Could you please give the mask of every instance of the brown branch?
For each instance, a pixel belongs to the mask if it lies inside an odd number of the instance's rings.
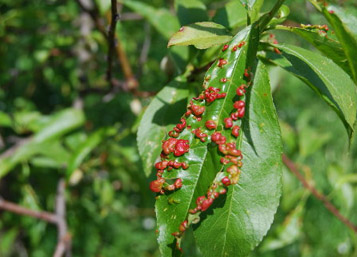
[[[65,182],[62,178],[58,184],[56,199],[55,213],[52,213],[44,211],[38,211],[32,210],[10,202],[4,200],[0,197],[0,209],[21,215],[27,216],[39,219],[56,225],[58,230],[58,241],[55,252],[53,257],[62,257],[65,253],[67,257],[71,256],[70,248],[71,250],[71,237],[68,231],[66,220],[65,191]]]
[[[284,154],[283,153],[282,158],[283,162],[288,169],[295,175],[305,188],[309,190],[315,197],[317,199],[323,203],[327,210],[328,210],[343,223],[349,228],[355,232],[356,234],[357,232],[357,226],[350,221],[347,217],[343,216],[335,206],[328,200],[326,196],[321,193],[312,185],[308,183],[304,176],[300,173],[298,168],[297,165]]]
[[[113,88],[112,77],[112,62],[115,43],[115,33],[116,25],[118,18],[117,4],[117,0],[111,0],[111,11],[110,26],[107,39],[108,41],[108,46],[107,65],[107,70],[106,77],[107,75],[107,80],[112,88]]]
[[[65,182],[62,178],[58,184],[56,199],[56,205],[55,210],[57,219],[58,237],[58,242],[56,248],[56,250],[53,256],[54,257],[62,257],[66,252],[66,256],[68,257],[71,255],[70,250],[71,241],[71,237],[67,229],[66,217],[65,192]]]
[[[7,201],[0,198],[0,209],[15,213],[21,215],[28,216],[43,220],[50,223],[56,224],[57,222],[57,216],[52,213],[47,212],[43,211],[37,211],[28,209],[16,204]]]
[[[115,35],[114,38],[115,45],[115,49],[117,56],[117,58],[121,66],[129,89],[131,90],[135,90],[137,89],[139,84],[137,80],[134,76],[131,67],[130,63],[117,35]],[[94,8],[90,9],[88,7],[84,6],[81,0],[76,0],[79,5],[84,12],[88,13],[94,22],[96,27],[108,41],[109,42],[108,36],[110,39],[110,37],[107,33],[101,21],[100,16],[98,9],[94,1]],[[108,14],[107,20],[112,24],[111,19]],[[113,0],[112,1],[112,8],[113,6],[113,2],[118,2]]]

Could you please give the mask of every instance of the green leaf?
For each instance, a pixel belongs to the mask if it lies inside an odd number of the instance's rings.
[[[294,33],[298,35],[310,43],[315,47],[322,53],[327,57],[331,59],[338,65],[347,73],[352,77],[352,73],[348,63],[347,58],[343,49],[342,45],[337,41],[332,38],[320,33],[318,29],[308,29],[295,27],[281,26],[276,26],[275,29],[283,30],[287,30]]]
[[[197,0],[175,0],[175,7],[179,21],[182,26],[196,22],[207,21],[208,17],[206,7],[201,1]]]
[[[52,151],[47,149],[56,149],[52,148],[54,143],[56,143],[52,141],[59,138],[69,132],[84,124],[84,116],[82,111],[75,109],[67,109],[54,115],[44,128],[43,128],[37,133],[34,136],[22,141],[22,143],[12,149],[13,150],[5,151],[0,157],[0,178],[8,173],[14,167],[21,162],[29,160],[34,155],[43,153],[43,151]],[[49,152],[44,155],[48,156]]]
[[[275,18],[274,16],[270,22],[269,22],[268,26],[275,26],[275,25],[283,23],[287,18],[290,13],[290,10],[288,6],[284,5],[282,5],[277,12]]]
[[[167,9],[161,8],[157,9],[149,5],[142,2],[130,0],[130,1],[122,1],[121,2],[127,7],[144,17],[164,38],[168,39],[180,28],[180,24],[177,18]],[[189,56],[189,52],[187,48],[178,47],[174,47],[169,50],[169,54],[175,65],[178,74],[182,74],[184,72]]]
[[[257,20],[259,15],[260,10],[264,2],[264,0],[240,0],[241,3],[245,6],[248,11],[248,14],[250,18],[251,22],[253,22]]]
[[[84,160],[90,153],[103,139],[106,134],[106,130],[105,129],[101,129],[95,132],[94,132],[81,144],[78,147],[71,157],[68,164],[66,174],[68,179],[72,174],[80,165]]]
[[[12,121],[9,115],[4,112],[0,111],[0,126],[3,127],[12,127]]]
[[[218,9],[215,15],[212,20],[212,21],[220,24],[230,29],[236,28],[245,24],[246,24],[247,20],[247,12],[243,5],[242,5],[240,1],[236,0],[232,0],[227,3],[224,7]]]
[[[218,198],[217,202],[213,209],[213,213],[208,214],[197,227],[194,232],[197,243],[205,257],[231,256],[242,257],[247,255],[262,239],[267,232],[271,225],[278,206],[281,193],[281,171],[282,165],[281,160],[282,146],[279,125],[271,94],[268,75],[264,65],[260,63],[256,71],[253,85],[247,100],[249,111],[243,119],[243,140],[239,142],[244,156],[241,176],[237,185],[230,187],[226,198]]]
[[[55,115],[49,123],[34,136],[33,141],[37,143],[52,139],[57,138],[76,128],[80,126],[84,123],[84,116],[82,111],[75,109],[68,109],[63,111],[62,111]]]
[[[158,31],[166,38],[169,38],[172,34],[178,30],[180,26],[179,22],[175,16],[168,10],[163,8],[157,9],[149,5],[142,2],[130,0],[131,1],[122,1],[123,4],[130,9],[146,18],[155,28]]]
[[[357,92],[353,82],[347,74],[337,65],[332,60],[313,52],[296,46],[281,44],[283,45],[273,45],[283,51],[282,55],[272,55],[270,60],[298,77],[308,85],[334,109],[346,127],[349,137],[351,138],[354,130],[353,126],[356,119],[357,107]]]
[[[137,138],[138,149],[143,162],[144,170],[146,175],[149,176],[153,168],[153,166],[161,151],[161,143],[168,131],[172,129],[179,121],[181,116],[187,105],[187,99],[189,91],[186,85],[187,81],[185,76],[179,76],[165,87],[155,96],[146,110],[141,120],[138,131]]]
[[[198,23],[191,24],[183,27],[171,37],[168,43],[168,47],[176,45],[182,45],[186,46],[189,45],[193,45],[199,49],[205,49],[210,47],[216,45],[222,44],[228,42],[232,37],[226,29],[226,28],[219,24],[212,22],[196,22]]]
[[[254,104],[249,109],[247,117],[243,119],[244,140],[238,142],[242,148],[247,164],[244,164],[243,181],[229,190],[228,198],[220,197],[219,204],[214,206],[207,214],[202,215],[202,221],[193,233],[211,234],[203,240],[197,235],[198,244],[205,256],[222,256],[223,253],[219,246],[215,247],[213,243],[218,244],[224,239],[230,240],[223,250],[228,252],[228,256],[245,256],[249,250],[259,242],[271,224],[280,196],[280,160],[281,150],[280,133],[273,107],[266,73],[260,65],[256,81],[257,86],[248,97],[247,105]],[[223,99],[215,101],[205,107],[206,109],[201,121],[197,121],[191,116],[186,119],[191,127],[182,131],[178,139],[189,140],[190,144],[189,152],[175,159],[180,162],[185,162],[189,164],[188,170],[173,170],[162,175],[167,180],[181,178],[183,185],[181,189],[170,194],[157,196],[156,207],[158,231],[158,240],[162,256],[172,256],[176,255],[175,244],[175,239],[172,233],[178,231],[179,224],[187,218],[189,209],[195,207],[195,199],[199,196],[204,195],[219,171],[224,167],[220,162],[221,155],[217,150],[217,145],[208,141],[202,142],[191,132],[197,128],[202,128],[209,136],[214,132],[205,130],[204,123],[209,120],[215,120],[218,125],[218,130],[226,137],[228,142],[237,141],[231,135],[231,131],[223,128],[223,120],[231,114],[233,102],[237,99],[236,90],[237,86],[246,83],[244,75],[245,69],[250,67],[255,58],[258,35],[258,30],[247,27],[235,36],[229,45],[229,49],[221,53],[220,57],[228,62],[223,68],[218,67],[219,61],[215,62],[206,74],[205,81],[210,86],[219,88],[228,95]],[[222,230],[210,230],[212,219],[221,219],[220,215],[211,215],[212,212],[221,212],[223,204],[226,211],[222,215],[227,214],[227,209],[234,208],[238,213],[231,216],[240,215],[246,217],[244,224],[250,228],[245,238],[244,232],[239,234],[241,239],[246,243],[241,246],[232,241],[232,229],[240,230],[241,226]],[[246,201],[235,200],[231,203],[231,197],[233,192],[243,193],[247,198]],[[232,52],[233,47],[244,41],[245,45]],[[250,223],[248,217],[260,220],[256,223]],[[248,205],[249,214],[245,212],[241,205]],[[227,78],[227,83],[222,83],[221,78]],[[251,194],[245,195],[245,189]],[[217,236],[221,236],[221,240],[216,240]],[[237,220],[235,225],[241,221]]]
[[[319,11],[321,11],[327,20],[332,26],[336,35],[342,46],[349,63],[350,69],[353,75],[353,79],[357,85],[357,82],[357,29],[356,25],[357,23],[357,19],[355,15],[336,6],[330,5],[326,8],[325,6],[320,7],[315,1],[311,1]]]

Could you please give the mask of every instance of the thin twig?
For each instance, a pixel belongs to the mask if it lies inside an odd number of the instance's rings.
[[[40,219],[49,223],[56,225],[58,230],[58,240],[56,248],[53,257],[62,257],[65,253],[67,257],[71,257],[71,237],[68,231],[66,219],[65,191],[65,182],[62,178],[58,184],[56,199],[55,213],[52,213],[44,211],[37,211],[26,208],[14,203],[3,200],[0,196],[0,210],[3,210],[18,214],[35,218]]]
[[[308,183],[304,176],[300,173],[298,168],[297,165],[284,154],[283,154],[282,158],[283,162],[288,169],[295,175],[305,188],[309,190],[315,197],[317,199],[323,203],[326,208],[327,209],[336,217],[348,227],[356,233],[357,233],[357,226],[352,223],[347,217],[343,216],[335,206],[328,200],[326,196],[319,192],[315,187]]]
[[[66,215],[65,192],[65,182],[62,178],[58,184],[56,199],[56,203],[55,210],[57,219],[58,237],[58,241],[55,252],[53,256],[54,257],[61,257],[66,253],[67,257],[71,255],[70,253],[70,249],[71,237],[67,230]]]
[[[143,68],[146,62],[147,62],[148,54],[150,49],[151,43],[151,38],[150,27],[149,23],[145,22],[144,25],[144,29],[145,37],[144,42],[142,48],[139,59],[139,65],[137,73],[136,72],[137,77],[140,77],[142,74]]]
[[[129,61],[125,52],[117,35],[116,34],[114,38],[115,40],[115,49],[117,56],[119,62],[122,68],[126,81],[126,83],[128,87],[131,91],[133,91],[137,90],[138,86],[139,85],[137,80],[134,76]],[[79,5],[84,12],[88,13],[94,22],[97,28],[108,41],[108,35],[101,21],[100,16],[97,5],[96,6],[95,0],[93,4],[95,8],[91,9],[90,9],[83,5],[83,4],[80,0],[76,0]],[[111,22],[111,17],[108,17],[108,22]],[[112,1],[112,7],[113,5],[113,0]],[[114,86],[116,85],[113,82]]]
[[[15,213],[21,215],[28,216],[43,220],[50,223],[56,224],[57,222],[57,217],[53,213],[42,211],[37,211],[29,209],[26,208],[8,201],[4,200],[0,197],[0,209]]]
[[[110,84],[111,88],[113,88],[112,77],[112,61],[114,53],[113,53],[115,49],[115,34],[116,24],[118,19],[117,4],[117,0],[111,0],[111,17],[110,26],[107,39],[108,41],[108,46],[107,65],[107,70],[106,74],[108,83]]]

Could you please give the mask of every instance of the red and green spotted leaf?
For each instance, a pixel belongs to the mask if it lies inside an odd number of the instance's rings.
[[[200,221],[204,222],[208,213],[213,212],[210,206],[220,199],[225,199],[225,193],[235,186],[239,181],[242,154],[239,148],[243,137],[252,140],[249,130],[242,128],[242,121],[245,111],[245,94],[250,88],[254,67],[250,67],[254,62],[258,37],[257,30],[248,27],[234,37],[230,44],[224,46],[219,58],[211,67],[206,74],[203,86],[207,89],[201,95],[193,99],[189,106],[188,110],[174,130],[169,132],[170,138],[163,143],[162,161],[156,164],[157,174],[157,179],[150,183],[151,190],[158,193],[156,204],[158,240],[162,256],[172,256],[177,255],[183,233],[187,227]],[[277,206],[272,206],[270,201],[267,206],[262,205],[262,209],[267,208],[265,219],[271,221]],[[262,228],[258,226],[252,229],[260,239],[266,233],[267,227]],[[279,196],[279,187],[274,181],[272,192],[274,192],[273,200],[277,203]],[[278,152],[274,165],[280,161],[280,146],[271,151]],[[267,113],[268,118],[274,120],[270,117],[271,113]],[[265,130],[262,126],[258,131]],[[274,209],[274,212],[267,211]]]
[[[137,142],[140,155],[142,158],[144,171],[147,176],[151,174],[153,166],[161,151],[161,142],[165,137],[169,130],[175,126],[176,121],[180,119],[180,111],[183,112],[187,104],[187,98],[189,94],[189,90],[187,86],[187,82],[186,75],[183,75],[176,78],[166,86],[156,95],[147,108],[140,122],[137,137]]]
[[[242,150],[244,158],[239,183],[228,188],[227,197],[218,198],[214,204],[211,212],[194,229],[194,235],[198,246],[205,257],[246,256],[262,239],[269,229],[278,206],[281,192],[281,171],[282,165],[281,161],[282,145],[279,125],[271,94],[268,75],[263,63],[259,63],[254,75],[254,81],[252,87],[248,89],[246,98],[247,106],[246,114],[242,121],[242,137],[237,140],[238,148]]]

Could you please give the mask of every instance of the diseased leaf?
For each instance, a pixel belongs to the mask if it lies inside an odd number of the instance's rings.
[[[212,22],[199,22],[183,27],[171,37],[168,43],[168,47],[176,45],[193,45],[199,49],[205,49],[210,47],[216,45],[222,44],[228,42],[232,37],[226,29],[226,28],[219,24]]]
[[[227,28],[232,29],[246,24],[247,20],[247,12],[246,10],[239,0],[232,0],[227,3],[224,7],[218,9],[215,15],[212,20],[213,22],[218,23],[226,27]]]
[[[267,232],[271,225],[278,206],[281,193],[281,172],[282,164],[281,159],[282,145],[279,125],[271,94],[268,75],[264,65],[260,63],[256,71],[252,88],[246,99],[248,109],[242,125],[243,133],[243,139],[238,142],[243,154],[243,166],[239,182],[228,189],[227,198],[219,197],[212,210],[194,229],[195,238],[204,256],[210,257],[233,256],[242,257],[247,255],[262,239]]]
[[[217,145],[208,140],[201,142],[192,132],[199,127],[210,136],[214,131],[207,131],[204,124],[208,121],[214,120],[218,125],[217,129],[227,138],[227,142],[236,141],[230,129],[223,129],[223,120],[229,116],[233,108],[233,104],[237,99],[236,91],[237,87],[246,82],[247,70],[255,59],[256,47],[258,38],[256,29],[247,28],[242,31],[231,41],[227,50],[222,53],[218,61],[213,64],[206,74],[205,82],[209,87],[220,88],[220,92],[226,93],[224,99],[217,100],[205,106],[206,110],[201,121],[196,120],[191,116],[186,119],[191,128],[182,131],[178,138],[190,141],[189,152],[175,159],[178,162],[187,162],[189,166],[188,170],[176,169],[162,175],[167,180],[181,178],[183,187],[170,194],[160,195],[156,202],[156,209],[158,225],[158,240],[162,256],[175,256],[177,252],[175,245],[175,237],[171,234],[177,231],[180,223],[186,220],[190,209],[195,207],[196,198],[205,194],[215,178],[226,167],[219,162],[222,156],[217,149]],[[237,200],[233,203],[227,205],[229,210],[233,204],[239,214],[232,214],[232,219],[236,215],[249,216],[241,206],[246,205],[251,214],[261,222],[253,224],[247,222],[249,241],[253,235],[255,239],[241,247],[233,242],[231,228],[224,230],[215,230],[211,236],[205,240],[198,239],[198,244],[206,256],[223,256],[222,248],[214,247],[213,241],[219,244],[219,240],[214,241],[218,234],[230,241],[225,249],[230,254],[226,256],[243,256],[260,241],[272,222],[273,216],[276,210],[280,194],[280,157],[281,151],[280,132],[272,104],[269,86],[265,70],[260,66],[256,79],[257,89],[253,87],[252,96],[248,95],[247,105],[253,103],[258,107],[249,107],[249,113],[242,123],[245,138],[238,148],[242,146],[243,154],[249,163],[245,170],[247,174],[243,181],[250,186],[254,185],[254,193],[248,188],[243,189],[251,192],[250,199],[241,203]],[[209,226],[200,227],[210,220],[212,211],[220,211],[224,203],[229,199],[223,196],[218,198],[220,204],[216,205],[201,215],[202,221],[194,231],[199,231],[203,234],[211,232]],[[238,181],[238,186],[229,189],[228,198],[232,192],[242,187]],[[241,231],[240,238],[244,237],[245,231]],[[220,215],[214,215],[214,219],[220,219]],[[240,230],[244,224],[234,229]],[[228,62],[222,66],[222,60]],[[246,236],[242,241],[248,241]],[[242,222],[237,219],[236,224]],[[254,200],[256,195],[259,201]],[[261,157],[264,161],[260,162]],[[262,120],[258,120],[262,116]]]
[[[144,170],[146,175],[149,176],[153,168],[154,163],[159,156],[161,151],[161,142],[167,133],[179,120],[187,105],[187,99],[189,91],[185,83],[187,82],[185,76],[180,76],[166,86],[155,96],[146,110],[141,120],[138,131],[137,138],[138,149],[143,162]]]
[[[175,0],[175,7],[177,14],[179,20],[181,25],[187,25],[196,22],[208,21],[208,17],[206,8],[205,4],[198,0]]]
[[[296,46],[281,44],[283,45],[273,45],[282,51],[282,55],[272,55],[271,61],[295,75],[307,84],[333,108],[342,120],[347,130],[349,137],[351,138],[354,130],[353,127],[356,120],[357,106],[357,92],[353,82],[345,72],[331,60],[314,52]]]
[[[352,77],[352,73],[348,63],[348,61],[342,46],[339,42],[330,37],[326,36],[326,34],[321,34],[318,29],[311,30],[313,29],[308,29],[295,27],[281,26],[277,26],[276,29],[283,30],[287,30],[292,32],[298,35],[310,43],[315,47],[322,53],[327,57],[331,59],[338,65],[347,73]]]

